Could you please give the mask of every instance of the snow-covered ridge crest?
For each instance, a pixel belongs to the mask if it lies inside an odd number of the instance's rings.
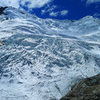
[[[22,24],[27,24],[28,21],[28,25],[30,24],[34,26],[35,24],[36,28],[35,26],[36,30],[38,26],[39,27],[41,27],[38,30],[41,29],[41,32],[37,32],[36,34],[40,33],[41,35],[41,33],[44,34],[49,34],[56,35],[54,34],[58,35],[58,34],[70,36],[79,37],[84,37],[88,38],[85,36],[88,36],[88,34],[92,36],[95,31],[96,33],[100,31],[100,20],[96,18],[94,18],[91,16],[87,16],[83,18],[78,21],[71,20],[73,21],[67,20],[61,20],[45,19],[41,19],[37,17],[34,15],[28,14],[25,12],[12,7],[9,7],[4,10],[4,15],[0,16],[0,20],[1,22],[5,21],[7,22],[11,22],[13,23],[13,20],[15,25],[15,21],[19,23],[19,20],[21,24],[24,23]],[[13,24],[12,25],[11,27],[13,27]],[[6,21],[7,20],[9,21]]]
[[[78,81],[83,78],[84,78],[95,75],[99,73],[100,73],[100,37],[100,20],[98,19],[93,18],[92,16],[88,16],[84,18],[77,21],[61,20],[45,19],[41,19],[35,16],[30,15],[25,13],[25,14],[14,8],[10,7],[9,7],[3,11],[7,14],[4,14],[0,15],[0,40],[5,44],[1,46],[0,47],[0,100],[54,100],[58,100],[68,92],[71,86]]]

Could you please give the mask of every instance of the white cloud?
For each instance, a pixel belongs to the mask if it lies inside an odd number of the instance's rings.
[[[68,14],[68,10],[63,10],[62,12],[61,10],[61,15],[64,16]]]
[[[50,12],[54,10],[54,9],[58,7],[54,5],[47,10],[49,12]]]
[[[45,14],[46,12],[47,11],[43,9],[42,11],[41,9],[41,14]]]
[[[50,12],[49,15],[53,17],[62,16],[64,16],[68,14],[68,10],[61,10],[63,11],[54,12]]]
[[[19,4],[20,0],[0,0],[0,6],[11,6],[17,8],[19,8]]]
[[[28,8],[39,8],[50,2],[52,0],[21,0],[20,4],[22,5],[26,5],[24,4],[28,3],[28,6],[27,4]]]
[[[100,14],[98,13],[96,13],[92,16],[96,17],[100,17]]]
[[[43,14],[51,12],[58,7],[54,5],[50,7],[50,5],[46,5],[48,6],[44,8],[41,12],[41,14]]]
[[[52,12],[48,14],[53,17],[57,17],[59,13],[60,12]]]
[[[100,0],[87,0],[87,2],[88,4],[100,2]]]
[[[24,6],[24,4],[25,6],[27,2],[27,7],[30,8],[39,8],[43,6],[53,0],[0,0],[0,6],[11,6],[16,8],[20,8],[20,5]]]

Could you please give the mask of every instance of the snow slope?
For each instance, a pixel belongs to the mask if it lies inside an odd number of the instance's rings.
[[[0,100],[58,100],[68,92],[68,91],[72,85],[80,80],[80,79],[92,76],[97,74],[100,73],[100,20],[98,19],[93,18],[92,16],[88,16],[84,18],[77,21],[62,20],[62,21],[50,19],[42,19],[38,18],[34,15],[30,15],[11,7],[9,7],[4,11],[5,13],[4,15],[0,15],[0,40],[6,44],[1,46],[0,47]]]

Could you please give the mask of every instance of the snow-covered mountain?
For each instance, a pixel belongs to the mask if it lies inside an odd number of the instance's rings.
[[[34,15],[30,15],[24,12],[11,7],[9,7],[4,10],[4,14],[0,15],[0,100],[58,100],[68,92],[72,85],[80,80],[80,79],[92,76],[97,74],[100,73],[100,20],[91,16],[88,16],[84,18],[77,21],[64,20],[42,19],[39,18]]]

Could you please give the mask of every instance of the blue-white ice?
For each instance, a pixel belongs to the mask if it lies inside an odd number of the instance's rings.
[[[50,19],[41,19],[35,16],[30,15],[17,10],[11,7],[9,7],[9,8],[5,10],[6,15],[0,15],[0,41],[4,41],[5,45],[0,46],[0,100],[58,100],[63,96],[66,94],[73,84],[79,81],[80,79],[92,76],[97,74],[100,73],[100,20],[92,17],[93,16],[88,16],[84,18],[77,21],[73,21],[65,20],[62,21]]]

